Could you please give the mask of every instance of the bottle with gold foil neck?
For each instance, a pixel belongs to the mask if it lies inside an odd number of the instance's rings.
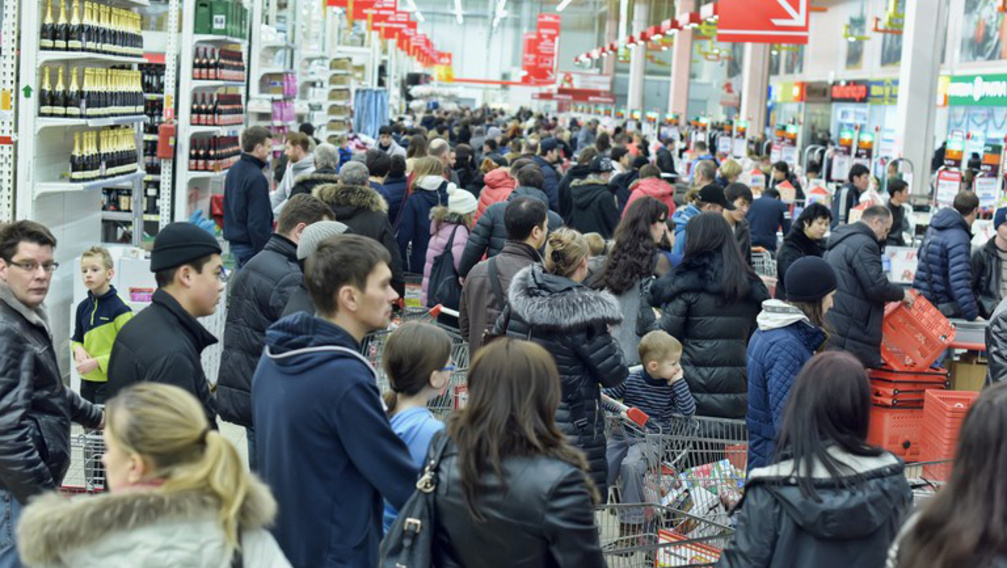
[[[70,160],[70,178],[72,182],[77,182],[81,180],[82,172],[81,134],[79,131],[74,133],[74,142]]]
[[[41,29],[40,34],[39,46],[40,50],[54,50],[54,39],[56,31],[56,23],[53,17],[52,10],[52,0],[48,0],[46,10]]]
[[[53,96],[52,110],[53,116],[60,117],[64,117],[66,114],[66,86],[64,80],[64,75],[63,66],[58,66],[57,81]]]
[[[81,118],[81,92],[77,77],[78,77],[78,69],[75,67],[70,70],[70,83],[69,90],[67,94],[66,109],[66,116],[73,118]]]
[[[67,50],[77,52],[82,50],[82,27],[80,0],[73,0],[71,15],[67,36]]]
[[[56,23],[56,29],[53,49],[59,51],[65,51],[67,48],[67,43],[69,24],[67,17],[65,0],[60,0],[60,6],[59,17]]]
[[[42,78],[42,84],[39,96],[39,115],[43,117],[48,117],[53,115],[53,110],[52,106],[53,98],[53,94],[51,85],[50,70],[49,66],[43,66],[41,70]]]

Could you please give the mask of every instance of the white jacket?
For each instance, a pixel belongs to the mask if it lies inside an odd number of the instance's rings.
[[[136,489],[94,496],[84,496],[71,499],[52,493],[40,497],[25,509],[18,527],[18,548],[25,567],[32,568],[231,568],[231,555],[227,549],[223,527],[216,518],[217,499],[210,494],[199,492],[165,493],[156,489]],[[244,568],[291,568],[290,564],[271,535],[264,528],[275,516],[276,504],[265,485],[255,479],[240,513],[241,536]]]

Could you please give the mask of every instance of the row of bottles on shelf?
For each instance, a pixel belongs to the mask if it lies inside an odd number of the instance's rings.
[[[72,182],[84,182],[120,176],[139,171],[135,131],[128,127],[115,127],[98,130],[79,131],[74,133],[74,144],[70,162],[70,178]]]
[[[193,80],[213,80],[236,81],[242,82],[246,80],[246,68],[242,51],[225,49],[214,49],[209,47],[201,48],[197,47],[194,54],[193,69]]]
[[[165,64],[154,63],[152,64],[144,64],[140,65],[142,89],[145,94],[159,94],[163,96],[165,88]]]
[[[193,95],[191,123],[195,125],[220,126],[239,125],[244,123],[245,117],[245,111],[241,94],[215,94],[202,93]]]
[[[78,69],[71,66],[69,88],[64,81],[64,67],[58,66],[56,86],[52,87],[49,67],[43,66],[42,70],[43,80],[39,97],[40,101],[39,115],[45,117],[87,118],[88,119],[140,115],[144,112],[144,98],[141,86],[141,71],[126,69],[83,68],[83,86],[78,81]]]
[[[130,188],[102,188],[102,211],[109,211],[132,212],[135,203],[133,197],[133,190]],[[145,198],[143,203],[144,215],[156,215],[158,212],[157,202],[159,194],[159,185],[153,182],[146,182],[144,189]]]
[[[164,104],[163,99],[145,100],[144,115],[147,117],[143,127],[144,134],[149,135],[158,135],[160,125],[164,122]]]
[[[241,0],[194,0],[196,3],[195,7],[194,30],[195,34],[205,34],[220,35],[247,39],[249,24],[248,20],[249,12]]]
[[[158,157],[157,152],[158,141],[155,139],[145,139],[143,143],[144,170],[147,175],[161,175],[161,158]]]
[[[215,136],[207,138],[196,138],[192,140],[189,156],[189,171],[212,171],[217,172],[229,169],[240,157],[239,137],[235,136]]]
[[[53,19],[52,0],[48,0],[45,14],[40,32],[39,49],[47,51],[89,52],[140,57],[143,53],[142,19],[140,15],[129,10],[116,8],[95,2],[84,1],[82,10],[80,0],[74,0],[70,18],[67,19],[66,6],[67,0],[59,0],[59,19]]]

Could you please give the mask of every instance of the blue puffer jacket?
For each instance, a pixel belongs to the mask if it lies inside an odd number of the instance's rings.
[[[969,226],[960,213],[950,207],[939,211],[933,218],[918,254],[919,261],[913,284],[930,302],[936,306],[953,302],[957,304],[954,315],[971,321],[978,317],[978,305],[972,288],[971,255],[971,239]]]
[[[752,336],[747,351],[748,407],[746,418],[749,434],[748,470],[773,464],[776,439],[782,423],[783,414],[792,384],[802,367],[824,343],[826,335],[821,329],[813,325],[798,308],[779,300],[766,300],[757,321],[759,328]]]
[[[672,252],[680,255],[684,254],[686,239],[686,226],[689,220],[701,213],[701,210],[691,204],[686,207],[676,210],[672,217],[675,227],[674,233],[675,241]]]
[[[440,176],[426,176],[417,182],[414,191],[404,202],[398,222],[396,237],[407,272],[422,274],[426,260],[426,253],[430,237],[430,212],[435,206],[448,206],[448,194],[455,189]]]

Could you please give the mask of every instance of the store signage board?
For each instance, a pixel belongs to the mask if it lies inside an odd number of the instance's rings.
[[[1000,180],[996,177],[990,177],[982,176],[976,177],[973,181],[973,190],[979,199],[981,209],[991,209],[995,207],[1000,187]]]
[[[954,199],[961,187],[962,175],[958,170],[943,169],[938,172],[937,179],[936,198],[938,207],[952,207]]]
[[[743,137],[733,139],[733,145],[732,154],[734,158],[740,159],[745,157],[747,153],[747,142],[744,137]]]
[[[839,84],[831,86],[831,97],[833,102],[846,102],[861,103],[867,100],[869,93],[868,85],[861,83],[848,83],[846,84]]]
[[[785,44],[807,44],[809,37],[809,9],[810,0],[719,0],[718,7],[717,41],[726,42]]]
[[[717,152],[730,155],[732,148],[732,138],[727,135],[721,135],[717,140]]]
[[[1007,106],[1007,74],[997,74],[994,75],[952,76],[947,89],[948,106]]]
[[[888,80],[870,81],[867,85],[867,103],[874,105],[896,105],[899,91],[899,81],[895,79]]]

